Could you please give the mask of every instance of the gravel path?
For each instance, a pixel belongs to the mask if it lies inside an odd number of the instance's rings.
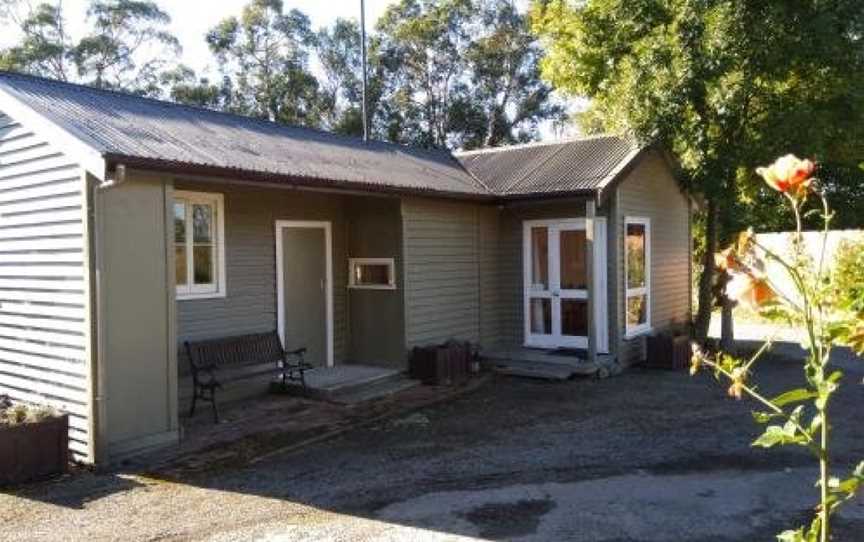
[[[472,395],[395,420],[345,434],[337,439],[243,467],[171,482],[129,473],[89,475],[32,487],[15,495],[0,494],[0,540],[446,540],[483,539],[622,541],[705,541],[772,540],[775,532],[803,521],[816,498],[812,460],[801,450],[763,451],[748,446],[757,433],[748,404],[731,401],[708,374],[690,378],[687,374],[634,369],[617,378],[556,383],[498,378]],[[864,457],[864,427],[859,421],[864,399],[864,364],[852,366],[835,403],[835,463],[846,470]],[[769,394],[794,386],[801,382],[800,368],[791,363],[772,362],[759,368],[756,379]],[[864,504],[859,500],[846,507],[837,522],[837,541],[855,541],[864,538]]]

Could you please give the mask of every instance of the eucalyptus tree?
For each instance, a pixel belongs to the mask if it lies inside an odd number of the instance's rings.
[[[320,122],[319,83],[309,68],[309,58],[317,40],[308,16],[298,10],[285,11],[282,0],[252,0],[243,8],[240,16],[225,18],[207,33],[206,40],[211,50],[219,60],[223,75],[231,81],[234,91],[231,110],[280,122],[317,126]]]
[[[95,87],[128,90],[151,95],[158,95],[162,92],[158,83],[160,72],[175,60],[181,51],[178,39],[167,30],[171,17],[154,2],[149,0],[92,0],[87,12],[87,19],[92,29],[72,49],[71,53],[82,81]]]
[[[0,4],[0,16],[10,28],[18,28],[22,36],[19,42],[0,53],[0,67],[9,70],[22,71],[59,80],[68,80],[71,74],[71,60],[72,41],[67,32],[61,4],[41,3],[32,7],[21,2],[7,0]]]

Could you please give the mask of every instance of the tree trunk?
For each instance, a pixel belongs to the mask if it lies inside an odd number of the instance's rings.
[[[705,237],[705,253],[703,259],[703,267],[698,286],[698,308],[694,328],[695,341],[704,344],[707,339],[713,305],[714,255],[717,251],[718,208],[716,200],[712,197],[708,199],[706,218]]]
[[[721,331],[721,341],[720,346],[723,351],[727,352],[731,352],[734,345],[733,307],[733,302],[724,296],[722,306]]]

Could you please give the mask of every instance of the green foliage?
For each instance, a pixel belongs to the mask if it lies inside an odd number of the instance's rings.
[[[310,48],[315,45],[316,37],[308,17],[298,10],[284,11],[282,0],[253,0],[243,8],[240,17],[227,17],[208,32],[206,39],[210,49],[216,56],[224,76],[231,81],[232,95],[227,107],[232,111],[284,123],[318,126],[320,119],[318,104],[318,82],[309,69]]]
[[[628,134],[643,142],[659,142],[680,160],[682,185],[704,195],[707,207],[701,233],[707,257],[715,251],[716,243],[748,224],[757,228],[793,225],[787,215],[780,222],[771,189],[758,182],[753,169],[763,157],[804,149],[836,170],[853,171],[864,158],[864,125],[860,121],[864,113],[864,13],[858,0],[775,2],[744,2],[733,0],[533,0],[532,23],[547,51],[542,66],[544,76],[559,89],[574,95],[591,97],[591,111],[582,117],[589,129]],[[861,222],[860,199],[845,200],[843,194],[860,190],[860,176],[836,176],[836,192],[843,223]],[[699,285],[698,336],[706,334],[712,306],[713,268],[708,262]]]
[[[43,3],[38,5],[30,12],[22,16],[17,13],[17,3],[6,2],[2,15],[8,20],[19,27],[23,35],[21,42],[0,53],[0,68],[7,70],[24,71],[61,80],[67,80],[68,76],[72,45],[65,31],[65,22],[59,6]]]
[[[81,39],[71,52],[79,74],[86,83],[97,87],[130,90],[149,95],[159,95],[158,77],[161,69],[167,65],[166,57],[176,56],[180,51],[179,41],[164,28],[171,22],[168,14],[151,1],[121,0],[93,0],[86,14],[92,27],[92,32]],[[143,60],[138,54],[145,45],[160,50]]]
[[[551,88],[541,81],[539,70],[540,51],[525,19],[511,3],[491,0],[403,0],[389,8],[378,22],[377,33],[380,43],[380,61],[384,81],[383,98],[375,114],[375,131],[392,140],[425,146],[474,148],[529,140],[536,137],[537,126],[542,120],[560,118],[564,111],[551,101]]]
[[[171,19],[154,1],[117,0],[91,0],[87,13],[87,19],[92,31],[75,43],[65,31],[66,24],[60,2],[53,4],[42,2],[28,9],[29,3],[20,1],[5,1],[4,15],[10,22],[18,27],[23,35],[21,42],[0,52],[0,68],[30,73],[62,80],[75,80],[101,88],[108,88],[155,96],[161,95],[160,74],[180,52],[178,40],[165,30]]]
[[[864,240],[852,241],[844,240],[839,247],[836,254],[833,280],[839,304],[846,309],[858,314],[864,314]]]
[[[198,78],[193,69],[181,64],[160,74],[159,80],[161,87],[169,89],[169,96],[174,102],[214,109],[228,109],[232,93],[231,83],[229,79],[223,79],[222,84],[218,85],[210,82],[208,78]]]
[[[840,371],[827,371],[832,349],[837,344],[849,344],[858,352],[864,351],[864,317],[859,309],[862,285],[862,247],[858,245],[841,248],[836,269],[833,273],[806,254],[802,236],[804,215],[812,214],[822,222],[821,244],[826,245],[833,212],[816,180],[797,176],[798,188],[790,188],[789,177],[799,175],[797,170],[784,172],[775,164],[764,173],[766,180],[775,184],[780,175],[787,175],[783,194],[791,208],[796,229],[791,256],[783,257],[764,246],[749,232],[740,236],[737,243],[722,253],[721,259],[729,273],[754,277],[766,266],[763,258],[774,261],[785,272],[795,288],[797,296],[792,299],[770,286],[777,277],[759,277],[769,289],[757,304],[802,326],[807,336],[801,343],[807,352],[803,365],[807,386],[786,391],[772,398],[766,398],[749,381],[752,377],[752,369],[770,345],[770,340],[746,362],[723,352],[709,357],[698,348],[694,350],[692,374],[703,365],[714,370],[716,377],[730,380],[729,394],[739,399],[746,395],[760,403],[764,409],[753,413],[754,420],[761,424],[769,424],[752,445],[765,448],[789,445],[806,447],[812,452],[820,467],[819,489],[821,502],[810,526],[782,532],[776,539],[789,542],[828,542],[830,538],[830,518],[841,504],[855,497],[864,483],[864,462],[860,463],[848,478],[842,479],[830,475],[829,406],[843,376]],[[807,207],[812,200],[819,200],[814,208]],[[809,198],[808,190],[818,198]]]
[[[214,26],[204,37],[221,73],[215,80],[199,77],[190,67],[175,63],[179,42],[165,30],[170,18],[153,0],[91,0],[88,19],[93,32],[74,43],[65,32],[61,3],[41,3],[30,9],[27,0],[0,0],[0,9],[23,33],[23,41],[0,53],[1,68],[171,99],[178,102],[355,135],[362,134],[362,78],[359,25],[354,20],[338,19],[328,27],[313,31],[309,18],[298,10],[287,10],[282,0],[248,0],[239,16],[226,18]],[[367,99],[372,137],[422,146],[471,148],[534,140],[541,121],[563,119],[565,110],[553,99],[551,87],[541,80],[539,66],[541,51],[526,19],[511,3],[494,0],[404,0],[391,6],[368,37],[368,78]],[[312,65],[320,66],[320,75],[313,74]]]

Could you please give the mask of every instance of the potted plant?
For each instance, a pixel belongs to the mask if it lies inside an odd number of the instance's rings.
[[[51,407],[21,403],[14,403],[4,396],[0,396],[0,486],[16,484],[45,478],[66,472],[69,458],[68,451],[68,415],[59,413]]]

